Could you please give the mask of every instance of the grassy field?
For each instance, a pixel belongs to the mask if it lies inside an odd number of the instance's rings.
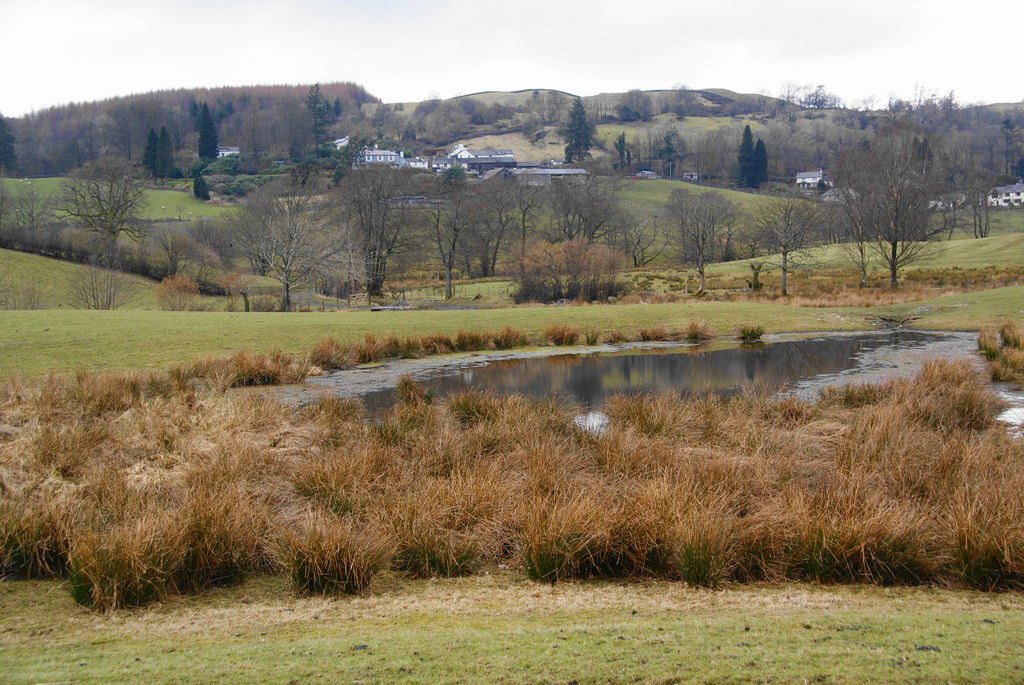
[[[541,585],[504,573],[462,579],[399,581],[372,596],[344,599],[299,598],[288,595],[281,579],[256,579],[242,586],[112,615],[95,614],[76,606],[54,581],[0,583],[0,613],[4,615],[0,644],[4,683],[48,682],[101,683],[124,681],[159,683],[401,682],[703,682],[1019,682],[1024,676],[1024,602],[1018,593],[992,594],[924,588],[896,589],[783,585],[704,591],[666,582]]]
[[[91,267],[10,250],[0,249],[0,279],[8,283],[34,283],[39,285],[41,298],[41,309],[72,309],[70,290],[85,271]],[[155,282],[140,276],[124,274],[131,294],[125,310],[159,310],[154,294]],[[223,308],[223,298],[209,297],[200,297],[197,304],[206,308]],[[0,321],[5,316],[5,312],[0,314]]]
[[[0,376],[18,373],[37,375],[50,371],[65,372],[80,368],[105,369],[149,367],[240,350],[268,351],[276,348],[301,355],[326,335],[342,341],[359,341],[365,334],[408,336],[435,333],[453,334],[459,330],[496,330],[508,324],[535,335],[551,324],[568,323],[585,329],[635,331],[648,326],[684,327],[691,320],[706,321],[718,333],[730,333],[745,322],[762,324],[769,333],[784,332],[867,329],[876,316],[918,316],[915,326],[921,328],[972,330],[1024,317],[1024,288],[1019,286],[950,296],[876,309],[796,307],[770,303],[719,302],[553,307],[539,306],[481,310],[371,312],[363,310],[283,314],[263,313],[131,311],[0,311]]]
[[[861,329],[869,326],[864,312],[820,310],[774,305],[739,303],[680,304],[562,307],[529,307],[480,310],[371,312],[363,310],[285,314],[261,313],[130,311],[12,311],[0,313],[0,376],[18,372],[36,376],[51,370],[61,372],[79,368],[114,369],[165,365],[179,361],[240,350],[268,351],[277,348],[301,355],[323,337],[332,336],[341,341],[360,341],[365,334],[408,336],[435,333],[453,334],[462,329],[497,330],[508,324],[535,335],[551,324],[564,323],[602,330],[617,329],[634,332],[640,328],[660,325],[684,327],[689,320],[705,320],[716,330],[726,334],[748,320],[763,323],[769,332]]]
[[[627,179],[619,197],[625,201],[647,206],[655,210],[663,208],[668,201],[672,191],[678,188],[697,193],[706,191],[710,191],[718,193],[737,203],[743,209],[749,208],[761,198],[756,194],[718,188],[713,188],[682,181],[664,179],[650,180],[637,180]]]
[[[163,189],[146,189],[141,216],[146,219],[173,219],[187,220],[193,218],[214,218],[228,211],[227,207],[211,205],[196,198],[189,192],[181,190]],[[56,196],[67,179],[61,178],[45,178],[28,180],[12,179],[0,179],[12,192],[17,192],[19,188],[29,184],[45,196]]]

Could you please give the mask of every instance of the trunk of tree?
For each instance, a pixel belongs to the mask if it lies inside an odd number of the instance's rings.
[[[781,254],[782,259],[781,268],[781,291],[783,296],[788,295],[788,253],[784,251]]]
[[[895,288],[899,286],[897,268],[898,264],[898,243],[894,241],[890,244],[889,273],[890,271],[890,287]]]
[[[279,309],[280,312],[287,312],[291,311],[290,284],[286,281],[282,283],[282,296]]]
[[[699,282],[698,286],[697,295],[703,295],[705,290],[706,281],[705,276],[705,271],[703,265],[698,268],[699,278]]]

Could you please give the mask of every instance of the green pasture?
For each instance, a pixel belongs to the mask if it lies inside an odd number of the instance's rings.
[[[72,308],[70,292],[81,279],[83,273],[92,267],[0,248],[0,287],[20,287],[24,283],[39,288],[41,297],[40,309],[55,310]],[[160,309],[154,295],[155,282],[140,276],[123,274],[130,296],[123,308],[130,310],[153,310]],[[204,308],[223,309],[223,297],[198,297],[198,305]],[[6,315],[0,312],[0,321]]]
[[[722,195],[738,204],[743,209],[751,208],[761,197],[756,194],[721,188],[709,187],[683,181],[664,179],[647,180],[633,179],[626,179],[618,197],[624,201],[658,210],[662,209],[668,201],[672,191],[678,188],[696,193],[711,191]]]
[[[0,584],[0,657],[4,682],[14,685],[61,682],[81,684],[123,682],[168,683],[582,683],[869,683],[1006,683],[1024,680],[1024,605],[1020,593],[986,593],[928,588],[798,585],[736,586],[710,592],[671,582],[537,584],[505,571],[465,578],[421,580],[387,579],[368,596],[299,598],[288,591],[284,578],[255,578],[241,585],[109,614],[92,613],[78,605],[53,581],[19,581]]]
[[[568,324],[603,332],[617,330],[634,335],[640,328],[662,326],[683,328],[691,320],[705,321],[720,334],[731,334],[743,323],[761,324],[768,333],[867,329],[877,316],[916,315],[915,327],[926,329],[972,330],[1024,317],[1024,285],[919,301],[903,305],[874,308],[811,308],[772,303],[730,302],[700,302],[625,305],[531,306],[480,310],[371,312],[364,309],[301,313],[277,313],[53,310],[0,312],[0,376],[20,373],[34,375],[83,369],[112,369],[162,366],[210,355],[222,355],[243,349],[259,351],[278,349],[297,354],[306,353],[319,339],[329,336],[348,342],[360,341],[366,332],[381,336],[417,336],[433,333],[455,334],[458,330],[497,330],[507,325],[537,336],[551,324]]]
[[[141,214],[141,218],[157,220],[161,219],[184,220],[199,218],[214,218],[228,211],[228,207],[211,205],[194,197],[190,191],[181,189],[162,189],[146,188]],[[54,197],[58,195],[67,179],[63,178],[44,178],[42,179],[0,179],[9,191],[17,193],[21,188],[32,187],[45,197]]]

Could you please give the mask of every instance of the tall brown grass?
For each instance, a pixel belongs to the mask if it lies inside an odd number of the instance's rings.
[[[650,395],[613,397],[606,405],[610,425],[599,436],[576,427],[573,408],[552,400],[467,392],[433,403],[412,380],[402,380],[402,400],[378,421],[365,421],[358,403],[328,397],[294,410],[261,396],[222,394],[189,384],[134,375],[8,381],[0,390],[0,563],[5,573],[23,577],[66,577],[74,598],[101,611],[158,599],[172,592],[196,592],[261,573],[288,573],[296,590],[313,593],[366,591],[380,572],[432,576],[462,575],[501,562],[545,583],[591,578],[661,577],[709,587],[735,582],[794,580],[888,584],[938,583],[985,589],[1016,587],[1024,577],[1024,444],[992,419],[1000,406],[969,362],[929,362],[915,377],[829,389],[815,404],[748,390],[733,397]]]

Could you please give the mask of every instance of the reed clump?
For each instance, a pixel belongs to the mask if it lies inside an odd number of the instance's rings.
[[[995,381],[1017,381],[1024,380],[1024,326],[1008,322],[1003,324],[997,333],[994,329],[984,329],[979,332],[978,343],[979,351],[988,362],[991,378]]]
[[[137,376],[6,381],[0,390],[0,567],[12,577],[64,577],[75,601],[103,611],[241,581],[257,573],[287,574],[297,592],[351,594],[366,591],[381,573],[418,577],[466,575],[500,563],[542,583],[602,578],[666,578],[702,587],[781,580],[899,585],[936,583],[987,590],[1018,587],[1024,580],[1024,445],[992,418],[1001,407],[969,361],[927,363],[915,377],[828,389],[815,404],[749,389],[734,396],[655,394],[611,397],[604,409],[610,421],[599,435],[574,424],[575,409],[557,401],[470,391],[433,401],[410,379],[400,381],[400,401],[377,420],[365,420],[359,403],[328,397],[294,410],[261,396],[224,394],[192,384]],[[391,344],[374,338],[373,349]]]
[[[558,346],[568,346],[577,344],[580,334],[580,330],[577,326],[566,324],[557,324],[546,327],[544,331],[544,337],[550,344]]]

